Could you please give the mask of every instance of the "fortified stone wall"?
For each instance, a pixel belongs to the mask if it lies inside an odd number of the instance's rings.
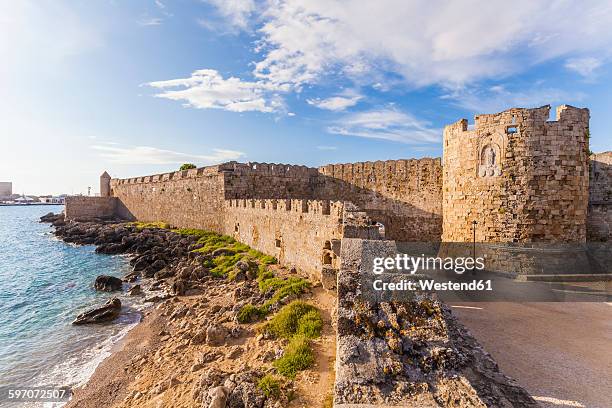
[[[159,221],[164,221],[180,228],[185,227],[207,229],[221,233],[223,222],[223,211],[224,181],[221,171],[222,165],[128,179],[111,179],[111,195],[120,199],[121,203],[117,215],[126,219],[148,222]]]
[[[338,258],[343,229],[342,221],[344,205],[340,202],[323,200],[281,199],[283,200],[267,199],[250,200],[244,199],[225,200],[224,217],[224,233],[258,250],[276,257],[281,264],[293,265],[320,279],[323,268],[330,269],[328,273],[335,277],[335,271],[338,267]]]
[[[233,162],[224,164],[223,171],[225,199],[317,199],[314,191],[315,183],[318,176],[317,169],[304,166],[279,164],[257,163],[240,163]]]
[[[442,168],[440,159],[423,158],[425,159],[397,160],[328,165],[319,168],[320,175],[315,191],[317,198],[338,199],[354,203],[374,220],[385,224],[385,237],[400,241],[440,241],[442,230]]]
[[[69,220],[85,220],[95,218],[113,218],[116,214],[118,199],[111,197],[74,196],[66,197],[65,208],[65,218]]]
[[[548,122],[550,106],[533,109],[512,109],[496,114],[476,116],[475,129],[469,130],[465,119],[448,126],[444,129],[443,240],[447,242],[464,242],[472,240],[473,227],[472,222],[476,220],[476,242],[584,242],[586,238],[586,220],[589,190],[588,163],[588,135],[589,111],[565,105],[557,108],[556,121]]]
[[[590,155],[590,190],[588,220],[587,228],[589,241],[608,241],[612,240],[612,151]]]

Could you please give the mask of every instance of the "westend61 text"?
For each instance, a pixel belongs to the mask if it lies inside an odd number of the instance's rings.
[[[493,290],[491,280],[473,280],[469,282],[454,282],[450,281],[444,282],[437,282],[430,279],[428,280],[420,280],[416,281],[402,280],[398,282],[385,282],[381,280],[375,280],[373,283],[374,290],[379,291],[453,291],[489,291]]]
[[[484,262],[484,258],[480,257],[476,258],[468,257],[448,257],[444,258],[438,257],[427,257],[424,255],[416,257],[405,254],[398,254],[394,257],[383,258],[383,257],[374,258],[373,263],[373,274],[381,274],[387,271],[402,271],[414,274],[420,271],[432,271],[436,270],[441,271],[453,271],[458,274],[463,274],[465,271],[474,270],[482,271],[485,267]]]

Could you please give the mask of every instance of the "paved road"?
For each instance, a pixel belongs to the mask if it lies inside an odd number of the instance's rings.
[[[453,311],[498,363],[503,372],[514,378],[546,407],[562,408],[567,407],[612,408],[612,303],[512,303],[508,302],[466,303],[451,302]]]

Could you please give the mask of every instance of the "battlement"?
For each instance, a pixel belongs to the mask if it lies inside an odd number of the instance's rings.
[[[498,113],[490,114],[482,114],[474,116],[475,122],[473,129],[469,129],[468,123],[467,119],[462,119],[445,127],[445,134],[450,131],[456,135],[462,132],[471,132],[481,130],[487,130],[491,128],[504,128],[503,131],[508,134],[520,132],[521,127],[535,127],[539,126],[550,127],[555,127],[560,124],[570,126],[579,123],[583,124],[588,127],[589,118],[590,114],[588,108],[577,108],[570,105],[561,105],[556,108],[556,119],[553,121],[549,121],[551,105],[545,105],[538,108],[512,108]]]
[[[208,166],[199,168],[152,175],[121,179],[111,179],[111,186],[130,184],[139,184],[161,182],[185,179],[191,179],[218,174],[223,165],[217,165],[213,166]]]
[[[310,214],[326,216],[331,216],[337,218],[341,218],[343,213],[344,203],[340,201],[324,200],[288,199],[230,199],[224,201],[225,209],[266,210],[271,211],[301,213],[299,214]]]
[[[405,172],[412,168],[428,167],[429,168],[441,165],[441,158],[422,158],[420,159],[405,159],[395,160],[358,162],[354,163],[330,164],[318,168],[318,172],[322,175],[337,178],[344,179],[348,177],[353,177],[367,173],[376,173],[390,175]]]
[[[258,175],[269,176],[292,177],[302,177],[317,176],[317,169],[301,165],[278,164],[274,163],[267,163],[251,162],[247,163],[229,162],[231,163],[226,163],[219,169],[225,172],[230,172],[236,175]]]

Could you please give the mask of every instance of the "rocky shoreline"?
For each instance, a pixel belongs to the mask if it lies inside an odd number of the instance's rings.
[[[339,407],[351,407],[358,403],[369,406],[494,407],[534,407],[538,404],[515,382],[502,374],[494,361],[440,302],[427,297],[414,302],[390,302],[363,306],[356,294],[358,278],[356,266],[363,261],[360,249],[344,260],[338,288],[339,300],[319,285],[299,276],[297,269],[278,266],[275,259],[227,237],[203,230],[173,229],[162,223],[128,223],[118,220],[64,221],[62,216],[47,215],[43,221],[55,224],[55,235],[67,242],[79,245],[96,245],[97,253],[129,255],[132,269],[122,280],[101,274],[92,285],[97,290],[142,295],[155,306],[145,311],[144,321],[127,335],[122,347],[100,365],[87,385],[76,392],[68,407],[177,407],[230,408],[333,407],[334,397]],[[113,297],[106,304],[78,316],[74,324],[112,321],[121,311],[120,301]]]
[[[112,277],[101,275],[92,284],[96,290],[139,295],[147,293],[145,300],[155,306],[146,311],[143,322],[130,332],[122,343],[122,347],[101,364],[85,387],[76,391],[68,407],[110,406],[117,407],[162,406],[185,407],[257,407],[322,406],[330,399],[333,383],[334,331],[328,310],[319,311],[324,323],[317,334],[306,340],[312,361],[291,375],[280,374],[275,362],[289,355],[287,338],[262,331],[261,327],[266,316],[280,315],[284,308],[292,307],[299,298],[313,304],[329,303],[329,309],[333,308],[333,298],[320,287],[298,276],[297,271],[279,267],[273,259],[225,237],[199,230],[171,230],[165,225],[132,223],[116,220],[97,220],[84,222],[64,221],[62,215],[46,215],[40,220],[55,225],[55,235],[66,242],[78,245],[96,245],[96,252],[113,255],[124,254],[129,256],[132,270],[118,282]],[[112,321],[121,311],[120,299],[112,298],[107,304],[79,315],[74,324]]]

